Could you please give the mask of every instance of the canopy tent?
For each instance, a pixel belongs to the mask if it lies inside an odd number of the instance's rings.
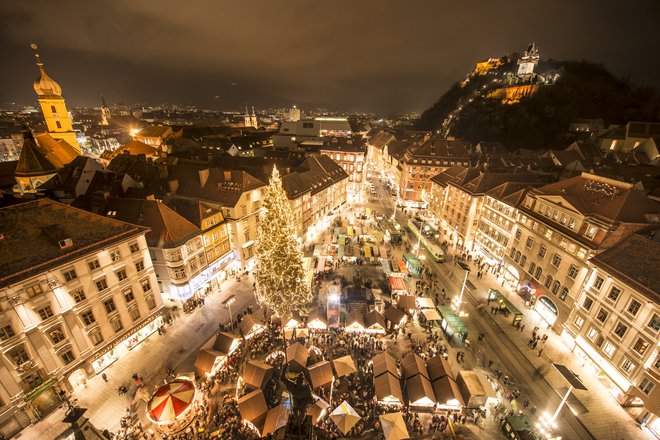
[[[149,419],[156,424],[171,424],[178,420],[191,407],[195,397],[196,391],[194,382],[188,379],[182,378],[178,378],[159,387],[147,404],[147,414]]]
[[[384,333],[386,329],[386,324],[384,316],[376,310],[373,310],[366,315],[365,320],[365,324],[367,329],[377,332]]]
[[[241,343],[241,339],[233,334],[229,333],[221,332],[216,336],[215,341],[212,346],[214,350],[216,350],[226,355],[230,355]]]
[[[376,397],[378,402],[386,404],[402,404],[404,401],[399,379],[388,372],[386,373],[374,378],[374,385]]]
[[[407,312],[415,309],[416,305],[415,297],[412,295],[405,294],[403,295],[399,295],[397,301],[398,308],[399,308]]]
[[[260,436],[265,437],[273,433],[286,426],[288,422],[289,414],[289,410],[282,404],[281,404],[273,408],[268,411],[262,432]]]
[[[384,311],[384,317],[394,325],[398,325],[403,321],[406,316],[404,312],[395,307],[390,307]]]
[[[332,367],[329,361],[321,361],[307,368],[309,375],[311,384],[313,389],[317,389],[333,382],[333,374]]]
[[[399,277],[391,276],[389,278],[389,286],[392,293],[406,293],[408,292],[408,288],[403,278]]]
[[[447,377],[454,379],[454,377],[449,363],[443,356],[439,355],[428,359],[426,363],[429,376],[429,379],[433,382],[440,378]]]
[[[347,401],[343,401],[330,415],[330,418],[335,424],[339,430],[343,434],[347,434],[355,425],[361,418],[355,410],[351,407]]]
[[[286,321],[283,327],[286,328],[295,328],[301,325],[302,323],[302,319],[300,314],[298,311],[294,311],[285,321]]]
[[[480,373],[473,371],[464,370],[459,372],[458,376],[456,381],[462,394],[463,398],[468,408],[474,408],[486,405],[490,399],[497,399],[496,395],[487,379]]]
[[[268,382],[272,377],[274,373],[274,370],[272,366],[262,361],[250,361],[245,366],[242,378],[248,389],[263,389]]]
[[[266,328],[262,323],[258,322],[251,314],[246,314],[248,315],[244,315],[239,325],[240,331],[241,329],[242,334],[246,339],[249,338],[254,334],[262,331]]]
[[[259,431],[258,426],[264,421],[268,411],[268,407],[263,393],[261,389],[257,389],[247,394],[238,399],[238,408],[242,419],[251,422]]]
[[[404,381],[409,404],[409,406],[435,406],[436,401],[432,385],[430,381],[420,373]]]
[[[421,312],[427,321],[440,321],[443,319],[442,318],[438,312],[434,309],[423,309]]]
[[[324,314],[319,312],[318,308],[314,308],[310,313],[308,317],[307,327],[310,329],[317,330],[315,329],[323,330],[327,329],[327,320]]]
[[[286,358],[287,358],[290,370],[296,372],[300,372],[304,371],[306,366],[309,355],[309,350],[303,345],[299,343],[295,343],[290,345],[286,349]]]
[[[404,261],[400,259],[396,261],[398,262],[397,263],[399,272],[404,275],[404,276],[409,274],[408,270]]]
[[[202,348],[199,353],[195,361],[194,365],[197,376],[203,377],[207,374],[210,374],[213,370],[217,359],[225,356],[224,354],[218,351],[210,349]]]
[[[313,394],[314,403],[307,408],[306,414],[311,416],[312,420],[312,424],[314,425],[320,421],[320,420],[327,411],[330,406],[327,402],[318,396]]]
[[[421,309],[435,309],[435,305],[434,301],[430,298],[424,297],[417,297],[416,300],[417,306]]]
[[[353,356],[348,355],[332,360],[332,364],[338,378],[340,377],[347,376],[353,373],[357,372],[357,369],[352,357]]]
[[[389,373],[398,378],[399,376],[396,359],[387,352],[383,352],[373,357],[371,361],[372,365],[373,373],[374,377],[377,377],[385,373]]]
[[[406,425],[401,412],[396,412],[380,415],[379,417],[385,440],[401,440],[410,438]]]
[[[352,310],[346,315],[345,322],[345,329],[348,331],[360,331],[364,330],[364,317],[361,310]]]
[[[309,337],[309,329],[307,328],[296,328],[294,331],[295,337],[298,338],[305,338]]]
[[[449,376],[445,376],[436,380],[432,384],[435,396],[438,403],[443,406],[460,407],[465,405],[465,403],[457,383]]]
[[[428,381],[429,377],[426,365],[424,361],[420,356],[415,353],[410,353],[401,360],[402,374],[404,379],[407,379],[418,374],[423,375]]]

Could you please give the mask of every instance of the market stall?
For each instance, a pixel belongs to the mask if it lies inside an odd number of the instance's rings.
[[[468,408],[475,408],[487,405],[490,402],[497,402],[497,397],[491,385],[483,374],[473,371],[464,370],[459,372],[456,382],[460,389],[464,400]]]
[[[365,330],[364,316],[360,310],[353,310],[347,314],[345,318],[345,331],[356,331],[360,332]]]
[[[342,434],[348,433],[357,423],[361,418],[355,410],[351,406],[347,401],[343,401],[330,415],[330,419],[334,422],[338,429]]]
[[[332,364],[334,368],[335,373],[338,378],[350,375],[351,374],[357,372],[356,366],[352,356],[348,355],[332,360]]]
[[[389,278],[389,284],[390,290],[392,295],[405,295],[409,293],[408,287],[405,282],[403,278],[399,277],[391,276]]]
[[[465,406],[465,403],[460,390],[456,382],[450,376],[445,376],[432,382],[432,386],[434,391],[439,408],[444,409],[449,409],[458,410]]]
[[[385,440],[402,440],[410,438],[406,425],[401,412],[396,412],[380,415],[379,417]]]
[[[428,359],[426,363],[428,374],[429,379],[433,382],[439,379],[447,376],[453,379],[455,378],[450,366],[449,362],[441,355],[437,355]]]
[[[242,377],[242,380],[247,389],[263,389],[273,376],[274,370],[272,366],[262,361],[256,360],[248,362],[245,366]]]
[[[399,374],[396,359],[387,352],[384,352],[374,356],[371,360],[374,378],[386,373],[390,373],[397,378],[399,378]]]
[[[416,301],[414,295],[404,294],[400,294],[397,298],[397,306],[405,312],[413,312],[416,307]]]
[[[307,368],[308,373],[310,380],[311,385],[313,390],[323,387],[332,383],[334,378],[333,374],[332,367],[329,361],[321,361]]]
[[[447,306],[438,306],[437,309],[442,318],[440,325],[448,339],[455,338],[459,341],[464,342],[468,335],[468,329],[459,317],[455,315],[454,310]]]
[[[435,309],[435,305],[434,301],[430,298],[426,297],[417,297],[416,300],[416,304],[418,308],[423,310],[426,309]]]
[[[415,353],[410,353],[402,359],[401,362],[402,375],[403,379],[408,379],[416,375],[420,374],[428,380],[429,376],[426,365],[424,359]]]
[[[386,330],[386,324],[384,316],[374,309],[365,316],[365,330],[370,332],[375,333],[385,334]]]
[[[384,316],[391,324],[393,326],[402,324],[405,320],[406,316],[404,312],[395,307],[390,307],[384,311]]]
[[[321,420],[328,410],[330,406],[328,403],[317,395],[313,394],[314,403],[307,408],[306,414],[312,418],[312,424],[315,425]]]
[[[303,344],[297,343],[289,345],[286,349],[286,358],[288,362],[289,369],[294,372],[303,372],[306,368],[307,362],[309,355],[309,351]]]
[[[263,393],[261,389],[257,389],[239,398],[237,404],[243,423],[250,427],[260,434],[261,428],[264,424],[268,411],[268,407]]]
[[[434,407],[436,403],[436,401],[432,385],[429,379],[420,374],[411,377],[405,381],[405,388],[408,400],[408,405],[412,407],[430,409]]]
[[[411,276],[416,277],[421,277],[423,267],[421,263],[417,257],[411,254],[405,254],[404,259],[406,266]]]
[[[274,434],[279,430],[283,428],[287,425],[289,417],[289,411],[285,405],[281,404],[269,410],[267,414],[261,434],[261,437],[265,437],[269,435]]]
[[[262,323],[256,320],[252,314],[248,314],[243,316],[242,320],[239,324],[239,328],[244,338],[247,339],[251,338],[252,336],[261,332],[265,330],[265,325]]]
[[[399,378],[387,372],[378,376],[373,379],[376,397],[378,403],[388,405],[393,404],[400,405],[404,403],[403,395],[401,390]]]

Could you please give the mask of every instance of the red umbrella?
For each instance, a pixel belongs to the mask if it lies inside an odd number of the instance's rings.
[[[147,409],[149,417],[152,421],[159,424],[164,423],[172,423],[189,408],[194,399],[196,390],[193,382],[185,379],[177,379],[160,387],[154,394],[148,404]]]

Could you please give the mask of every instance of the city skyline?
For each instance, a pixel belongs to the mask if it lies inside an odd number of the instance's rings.
[[[640,15],[626,6],[600,7],[592,3],[537,5],[515,2],[504,13],[498,6],[486,4],[479,8],[418,3],[414,5],[390,5],[386,8],[369,2],[328,8],[320,4],[273,4],[225,5],[197,4],[182,11],[174,6],[125,3],[76,5],[33,2],[3,4],[0,22],[0,48],[11,61],[0,75],[5,87],[0,95],[0,102],[34,103],[28,84],[36,73],[30,43],[38,43],[47,70],[66,88],[70,107],[100,106],[100,94],[110,103],[163,102],[225,110],[242,108],[246,104],[261,107],[286,107],[296,103],[303,108],[325,107],[331,110],[388,114],[423,110],[435,102],[450,85],[461,80],[477,61],[522,51],[533,40],[539,44],[542,59],[585,60],[603,64],[617,76],[628,78],[634,83],[658,88],[658,60],[643,54],[654,52],[653,13]],[[657,4],[649,1],[640,8],[657,12]]]

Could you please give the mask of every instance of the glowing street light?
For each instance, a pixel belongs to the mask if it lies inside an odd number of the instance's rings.
[[[563,397],[559,405],[551,417],[547,412],[543,414],[536,426],[540,433],[547,439],[560,440],[561,436],[553,437],[552,432],[553,429],[557,429],[556,420],[561,410],[566,403],[572,391],[576,389],[587,391],[587,389],[577,375],[564,365],[552,363],[557,370],[569,383],[569,387],[566,393]]]
[[[236,298],[235,297],[233,294],[226,299],[225,300],[222,304],[226,306],[228,309],[229,310],[230,322],[233,322],[231,307],[232,304],[235,303]]]

